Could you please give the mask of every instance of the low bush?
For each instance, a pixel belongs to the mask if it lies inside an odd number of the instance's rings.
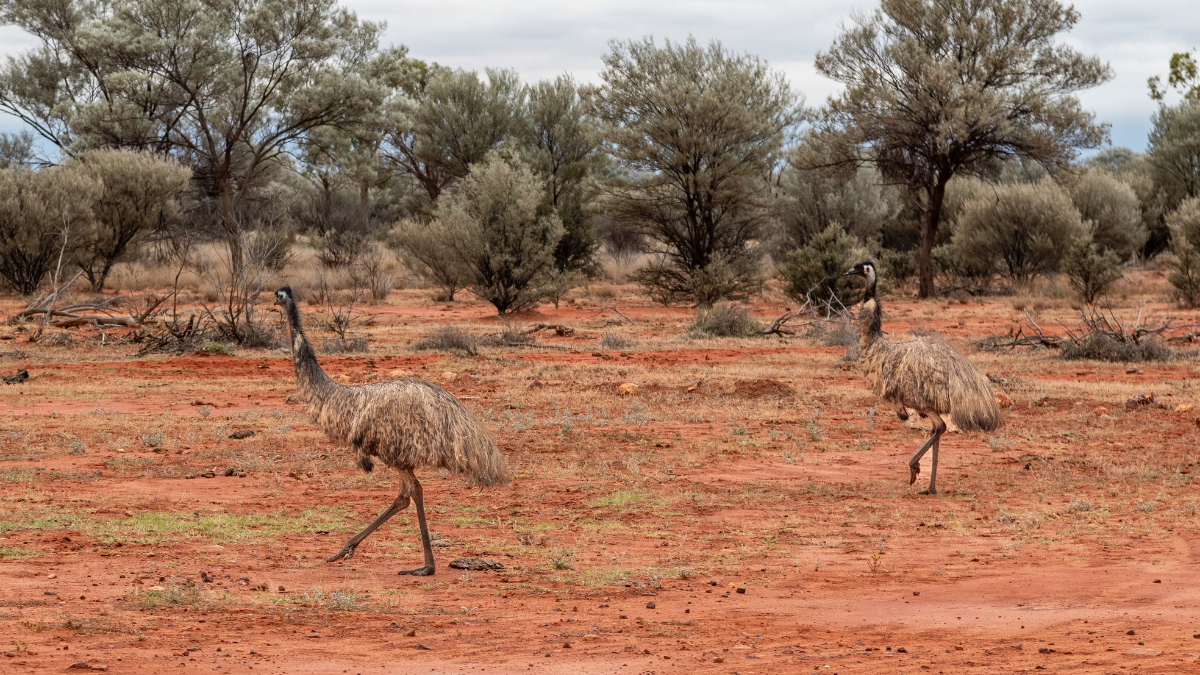
[[[1173,352],[1170,348],[1155,340],[1144,340],[1140,342],[1121,342],[1101,333],[1089,333],[1077,341],[1065,341],[1060,355],[1063,360],[1091,360],[1113,362],[1132,362],[1167,361],[1172,358]]]
[[[699,309],[689,331],[695,336],[712,337],[746,337],[758,334],[762,329],[761,323],[749,314],[744,307],[723,302],[719,302],[711,307]]]
[[[414,345],[416,350],[431,350],[458,353],[470,356],[478,355],[479,338],[474,335],[454,326],[443,326],[436,329],[425,338]]]
[[[1120,267],[1118,254],[1113,250],[1108,248],[1100,249],[1096,244],[1085,238],[1073,243],[1062,263],[1062,271],[1066,275],[1071,286],[1087,304],[1093,304],[1097,297],[1104,294],[1115,282],[1123,277]]]

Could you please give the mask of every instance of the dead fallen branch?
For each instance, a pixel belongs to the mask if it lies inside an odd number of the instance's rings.
[[[198,322],[195,315],[191,315],[188,320],[187,324],[181,327],[177,324],[165,327],[161,333],[151,336],[135,355],[141,357],[156,353],[181,354],[199,351],[204,343],[205,331],[202,322]]]
[[[526,331],[526,334],[532,334],[544,330],[554,330],[558,336],[569,336],[574,335],[576,329],[562,324],[553,324],[540,322],[535,324]]]
[[[618,309],[614,306],[607,306],[599,308],[598,313],[601,313],[606,310],[611,310],[618,314],[632,325],[637,325],[637,323],[624,314]]]
[[[1063,341],[1060,336],[1047,336],[1026,309],[1025,314],[1029,326],[1018,323],[1016,326],[1010,327],[1007,335],[995,335],[984,337],[976,342],[977,348],[986,351],[996,351],[1002,349],[1014,349],[1018,347],[1050,348],[1054,349],[1061,348]]]

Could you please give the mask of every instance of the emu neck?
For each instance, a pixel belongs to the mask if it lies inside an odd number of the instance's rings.
[[[860,346],[865,350],[872,344],[883,337],[881,325],[881,308],[876,295],[876,278],[872,272],[868,278],[861,310],[859,314],[857,328],[860,339]]]
[[[293,303],[288,303],[286,308],[291,336],[294,365],[297,379],[307,399],[311,402],[323,400],[339,386],[323,370],[316,359],[315,354],[304,333],[299,318],[298,310]]]

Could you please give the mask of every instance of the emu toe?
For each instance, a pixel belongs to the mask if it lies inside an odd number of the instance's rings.
[[[357,547],[357,544],[353,545],[348,544],[332,556],[326,559],[326,562],[334,562],[340,559],[350,560],[353,556]]]
[[[923,495],[927,495],[934,496],[939,495],[935,488],[930,488],[925,490],[920,491],[918,494]]]
[[[398,571],[397,575],[427,576],[433,575],[435,571],[435,567],[431,566],[425,566],[418,568]]]

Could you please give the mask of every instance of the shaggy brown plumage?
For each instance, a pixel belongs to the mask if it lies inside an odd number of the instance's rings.
[[[320,366],[302,328],[296,303],[290,286],[276,291],[276,304],[283,308],[289,320],[295,372],[311,418],[335,441],[348,443],[355,449],[357,464],[368,473],[374,468],[374,458],[400,473],[400,494],[391,506],[326,562],[352,557],[357,546],[388,519],[414,501],[425,555],[424,567],[399,572],[421,576],[433,574],[435,569],[423,505],[421,486],[413,471],[419,468],[442,468],[475,484],[488,486],[506,483],[506,464],[488,431],[453,395],[436,385],[414,377],[355,386],[344,386],[330,379]]]
[[[924,494],[937,494],[935,485],[940,438],[946,429],[944,418],[948,416],[962,431],[992,431],[1000,425],[999,408],[988,380],[959,352],[941,340],[926,336],[911,342],[891,343],[884,337],[881,327],[881,307],[875,295],[877,278],[874,263],[865,261],[856,265],[846,274],[866,277],[867,284],[857,326],[868,385],[880,398],[894,406],[901,421],[908,418],[908,409],[916,410],[922,417],[929,416],[933,424],[929,438],[910,460],[910,484],[914,483],[920,471],[919,460],[932,447],[930,483]]]

